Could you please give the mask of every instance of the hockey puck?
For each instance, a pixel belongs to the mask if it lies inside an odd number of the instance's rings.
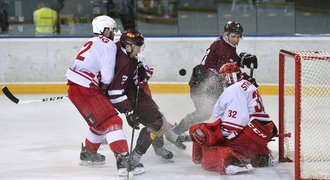
[[[180,68],[179,73],[181,76],[185,76],[186,74],[186,70],[185,69],[181,69]]]

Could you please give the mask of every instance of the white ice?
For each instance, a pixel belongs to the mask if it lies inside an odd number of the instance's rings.
[[[85,167],[79,165],[79,161],[80,146],[84,139],[87,129],[87,125],[78,112],[69,100],[60,100],[53,102],[49,102],[17,105],[12,102],[3,95],[0,95],[0,135],[1,139],[0,156],[0,179],[75,179],[79,180],[84,179],[126,179],[121,177],[118,177],[113,154],[109,149],[108,145],[102,145],[99,152],[106,155],[106,165],[95,167]],[[165,140],[166,147],[174,152],[175,157],[173,158],[174,162],[166,162],[155,155],[151,147],[141,160],[147,172],[134,178],[135,179],[155,179],[159,180],[204,179],[210,180],[215,179],[224,179],[228,180],[245,179],[243,180],[293,179],[293,163],[278,163],[278,143],[277,139],[269,144],[275,161],[270,167],[255,169],[247,174],[227,176],[223,176],[216,172],[206,171],[199,165],[194,164],[191,159],[191,143],[186,143],[188,149],[184,150],[180,150]],[[182,95],[172,94],[155,94],[153,97],[168,120],[173,123],[178,121],[188,113],[193,110],[193,106],[192,102],[187,94]],[[264,96],[263,99],[266,110],[277,124],[278,121],[278,100],[277,96]],[[42,95],[16,95],[22,100],[29,100],[60,95]],[[129,145],[131,137],[131,129],[127,124],[124,117],[124,127]],[[136,131],[135,138],[139,135]]]

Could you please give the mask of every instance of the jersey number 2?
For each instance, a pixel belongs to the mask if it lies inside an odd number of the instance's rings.
[[[78,60],[79,60],[83,61],[85,58],[83,55],[84,53],[90,49],[93,43],[92,41],[89,41],[84,44],[84,49],[81,50],[78,54],[76,58]]]

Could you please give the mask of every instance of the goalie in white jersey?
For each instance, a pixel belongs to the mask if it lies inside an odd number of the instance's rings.
[[[123,125],[122,120],[108,98],[108,88],[114,77],[116,60],[117,48],[113,40],[115,31],[117,26],[115,21],[108,16],[103,15],[94,18],[92,22],[93,30],[95,36],[87,41],[79,51],[74,62],[73,68],[69,68],[66,74],[68,81],[68,96],[71,101],[72,102],[88,124],[89,128],[85,141],[85,145],[82,149],[80,156],[82,163],[105,164],[105,156],[98,153],[97,152],[104,138],[106,138],[110,148],[114,152],[117,162],[117,167],[119,171],[119,175],[125,175],[128,161],[128,144],[122,127]]]
[[[247,80],[242,79],[240,68],[236,63],[227,63],[220,68],[219,73],[224,79],[225,86],[226,88],[215,104],[212,116],[218,119],[212,123],[200,123],[190,128],[190,134],[194,142],[193,151],[193,161],[196,163],[202,163],[201,159],[205,156],[207,156],[203,162],[204,167],[214,167],[218,166],[222,168],[215,170],[226,175],[225,169],[228,165],[244,163],[243,159],[250,159],[250,161],[254,167],[262,167],[268,165],[270,158],[270,152],[267,145],[273,136],[277,133],[277,129],[267,113],[265,111],[261,97],[256,87]],[[216,146],[218,149],[219,157],[210,157],[210,154],[202,152],[203,146]],[[226,162],[222,164],[216,164],[209,159],[216,158],[222,159],[217,162]]]

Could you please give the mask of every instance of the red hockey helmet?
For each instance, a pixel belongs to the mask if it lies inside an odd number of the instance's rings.
[[[120,38],[120,42],[121,42],[123,47],[124,47],[129,44],[132,45],[138,46],[142,46],[144,43],[144,38],[142,34],[135,30],[128,30],[124,32],[123,33]]]
[[[224,32],[232,33],[237,34],[242,36],[243,32],[243,28],[241,24],[238,22],[232,21],[228,21],[224,27]]]
[[[241,79],[241,71],[239,66],[235,63],[226,63],[220,68],[219,73],[224,79],[227,87],[237,82]]]

